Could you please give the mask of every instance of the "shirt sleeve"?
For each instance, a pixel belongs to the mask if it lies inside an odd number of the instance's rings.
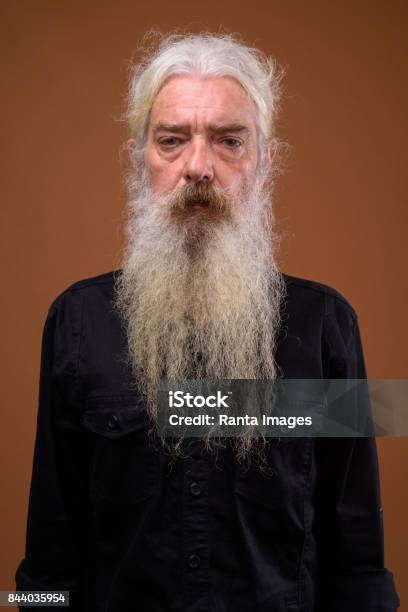
[[[375,437],[340,438],[317,438],[316,443],[316,510],[314,528],[318,551],[318,583],[316,612],[395,612],[400,603],[395,588],[392,574],[384,566],[383,517],[381,503],[377,451]],[[325,378],[366,379],[366,370],[357,318],[353,309],[336,298],[330,297],[325,318],[323,347]]]
[[[80,593],[83,576],[82,565],[85,556],[86,528],[88,512],[87,501],[87,445],[79,424],[79,409],[74,400],[78,390],[77,367],[77,348],[79,344],[79,316],[66,297],[54,302],[50,308],[44,327],[42,339],[38,413],[27,521],[25,556],[17,568],[15,576],[16,590],[64,590],[70,592],[70,610],[80,610]],[[57,609],[56,607],[23,607],[22,610]]]

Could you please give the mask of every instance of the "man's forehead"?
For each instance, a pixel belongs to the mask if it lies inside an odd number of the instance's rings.
[[[204,120],[210,124],[212,129],[222,129],[229,126],[234,126],[238,129],[247,129],[252,126],[255,119],[255,106],[239,83],[230,77],[221,77],[210,79],[203,79],[191,77],[174,77],[163,86],[153,102],[150,118],[150,124],[153,129],[163,126],[185,126],[199,118]]]

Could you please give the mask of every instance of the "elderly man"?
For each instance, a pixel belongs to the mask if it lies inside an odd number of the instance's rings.
[[[271,197],[279,150],[274,128],[279,99],[279,73],[275,63],[229,35],[167,36],[132,72],[127,118],[130,126],[129,216],[122,269],[77,282],[58,296],[50,307],[43,335],[38,424],[28,517],[26,554],[15,575],[18,590],[70,590],[70,609],[91,612],[286,612],[393,612],[399,604],[391,573],[384,568],[382,519],[375,438],[270,438],[263,447],[264,471],[256,460],[259,445],[256,437],[212,440],[181,438],[165,445],[155,433],[159,386],[162,379],[295,379],[366,378],[356,312],[341,294],[326,285],[281,274],[276,265]]]

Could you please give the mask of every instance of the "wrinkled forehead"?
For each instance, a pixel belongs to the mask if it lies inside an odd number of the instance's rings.
[[[234,79],[230,77],[203,78],[188,76],[175,76],[166,81],[153,101],[149,119],[149,129],[154,130],[158,124],[179,125],[189,126],[193,130],[215,128],[221,128],[225,125],[239,125],[254,134],[256,127],[256,111],[255,104],[240,84]]]

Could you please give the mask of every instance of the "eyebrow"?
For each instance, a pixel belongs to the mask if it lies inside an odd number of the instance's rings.
[[[215,124],[209,126],[209,130],[214,133],[248,133],[249,131],[248,127],[244,125],[237,123],[233,123],[229,124]],[[159,122],[153,129],[153,133],[161,132],[182,133],[190,133],[190,124],[177,124],[165,123]]]

